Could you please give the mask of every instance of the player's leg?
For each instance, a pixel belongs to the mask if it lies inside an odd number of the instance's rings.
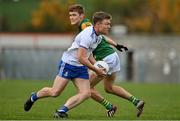
[[[114,85],[114,82],[116,78],[116,72],[115,72],[110,75],[106,76],[106,78],[104,80],[104,88],[107,93],[110,93],[118,96],[130,101],[131,102],[137,107],[137,116],[139,117],[143,110],[144,105],[144,101],[141,100],[137,98],[131,94],[126,90],[122,87],[120,86]]]
[[[73,96],[67,100],[65,104],[58,109],[54,114],[54,117],[57,118],[66,118],[68,116],[66,112],[70,109],[71,109],[83,102],[85,99],[89,98],[91,93],[90,92],[90,86],[89,79],[88,68],[86,66],[82,66],[78,67],[77,66],[73,66],[69,74],[71,75],[73,83],[76,88],[78,93],[74,96]]]
[[[89,80],[85,79],[77,78],[73,80],[73,84],[74,84],[76,88],[78,93],[75,95],[69,98],[63,106],[62,106],[55,112],[54,117],[57,118],[63,118],[67,117],[67,114],[68,110],[69,110],[77,106],[85,100],[91,96],[90,87],[90,85]]]
[[[104,79],[105,78],[101,76],[97,76],[97,74],[95,72],[91,71],[89,71],[89,76],[90,86],[93,87],[97,85],[98,83]]]
[[[25,103],[24,105],[24,109],[25,111],[29,111],[31,108],[34,102],[41,98],[50,97],[57,97],[64,89],[68,82],[68,80],[62,77],[58,76],[57,75],[54,81],[54,83],[52,87],[45,87],[40,90],[36,93],[32,93],[31,95]]]
[[[106,92],[113,94],[128,100],[134,104],[137,108],[137,116],[140,116],[141,112],[142,113],[144,105],[144,101],[142,101],[138,99],[123,88],[119,86],[114,85],[114,82],[116,78],[116,72],[120,71],[120,60],[117,53],[116,52],[108,56],[103,59],[108,65],[109,66],[109,70],[108,74],[109,74],[104,80],[104,87]]]
[[[95,89],[94,87],[103,79],[105,78],[103,77],[96,76],[98,75],[92,71],[88,72],[90,73],[90,79],[88,80],[90,80],[91,94],[91,98],[97,102],[101,103],[104,98],[102,97],[100,93],[96,90]],[[102,105],[106,107],[105,108],[109,107],[105,105]]]
[[[52,97],[56,97],[59,96],[59,95],[64,89],[68,83],[69,82],[68,79],[62,78],[64,77],[56,76],[55,81],[54,79],[54,83],[52,87],[46,87],[37,92],[37,97],[39,98],[50,97],[48,96]]]
[[[116,78],[116,72],[112,73],[111,75],[107,75],[105,79],[103,80],[104,86],[104,90],[108,93],[110,93],[121,97],[125,99],[129,99],[132,95],[123,88],[119,86],[114,85],[114,82]]]
[[[117,110],[117,107],[110,102],[101,95],[95,88],[91,88],[91,98],[105,107],[107,111],[107,116],[109,117],[113,117]]]
[[[70,109],[71,109],[76,106],[83,102],[83,101],[91,96],[90,87],[90,85],[89,80],[82,79],[78,78],[77,78],[73,80],[73,83],[77,89],[77,91],[78,93],[74,96],[70,98],[69,99],[65,104],[65,106],[69,108]]]
[[[102,96],[94,87],[98,83],[105,78],[103,77],[98,77],[95,73],[91,71],[90,74],[90,78],[91,92],[91,98],[102,105],[107,109],[109,113],[107,113],[108,115],[106,116],[113,117],[117,109],[117,107],[115,106]]]

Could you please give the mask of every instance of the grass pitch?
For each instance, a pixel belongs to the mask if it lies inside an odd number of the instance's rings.
[[[110,118],[106,117],[106,111],[103,106],[100,105],[91,99],[89,99],[77,107],[69,111],[69,116],[68,120],[180,120],[180,84],[148,84],[142,83],[144,84],[130,83],[118,83],[123,87],[136,96],[143,99],[146,102],[143,114],[140,118],[136,118],[136,110],[134,106],[129,102],[123,99],[113,95],[108,94],[104,92],[102,84],[98,84],[97,88],[102,94],[103,96],[114,104],[118,106],[118,110],[114,118]],[[0,120],[53,120],[53,114],[55,110],[61,105],[63,105],[68,98],[76,93],[76,91],[73,86],[71,81],[63,93],[59,97],[55,98],[49,98],[38,100],[29,112],[25,112],[23,109],[23,105],[29,95],[32,91],[36,91],[40,89],[45,86],[51,86],[53,82],[49,81],[18,81],[14,80],[4,81],[0,80]]]

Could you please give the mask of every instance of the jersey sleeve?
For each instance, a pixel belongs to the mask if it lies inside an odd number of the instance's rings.
[[[93,24],[90,22],[84,22],[83,24],[82,22],[81,29],[82,30],[83,30],[87,27],[91,26]]]
[[[90,37],[89,39],[86,35],[82,35],[84,36],[81,36],[80,43],[80,47],[82,47],[88,49],[90,47],[91,43]]]

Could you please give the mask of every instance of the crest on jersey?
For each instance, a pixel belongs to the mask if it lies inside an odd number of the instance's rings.
[[[66,71],[64,74],[64,76],[68,76],[68,72]]]
[[[87,27],[92,25],[90,22],[86,22],[81,25],[81,29],[83,30]]]

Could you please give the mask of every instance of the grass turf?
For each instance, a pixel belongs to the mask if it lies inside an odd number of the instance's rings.
[[[91,99],[89,99],[77,107],[69,111],[69,116],[68,120],[140,120],[176,120],[180,119],[180,94],[179,96],[180,90],[180,84],[149,84],[141,83],[143,84],[131,83],[118,83],[134,95],[143,99],[146,103],[145,107],[144,112],[140,118],[137,118],[135,114],[136,110],[134,106],[129,102],[123,99],[116,96],[105,93],[103,90],[102,84],[98,84],[97,88],[101,93],[107,99],[118,106],[118,111],[114,118],[110,118],[106,117],[106,111],[103,106],[100,105]],[[32,91],[36,91],[40,89],[45,86],[51,86],[53,82],[49,81],[18,81],[14,80],[4,81],[0,80],[0,120],[53,120],[53,114],[55,110],[61,105],[65,103],[68,98],[76,93],[76,91],[73,86],[71,82],[60,96],[56,98],[48,98],[37,101],[29,112],[25,112],[23,109],[23,105],[29,95]]]

